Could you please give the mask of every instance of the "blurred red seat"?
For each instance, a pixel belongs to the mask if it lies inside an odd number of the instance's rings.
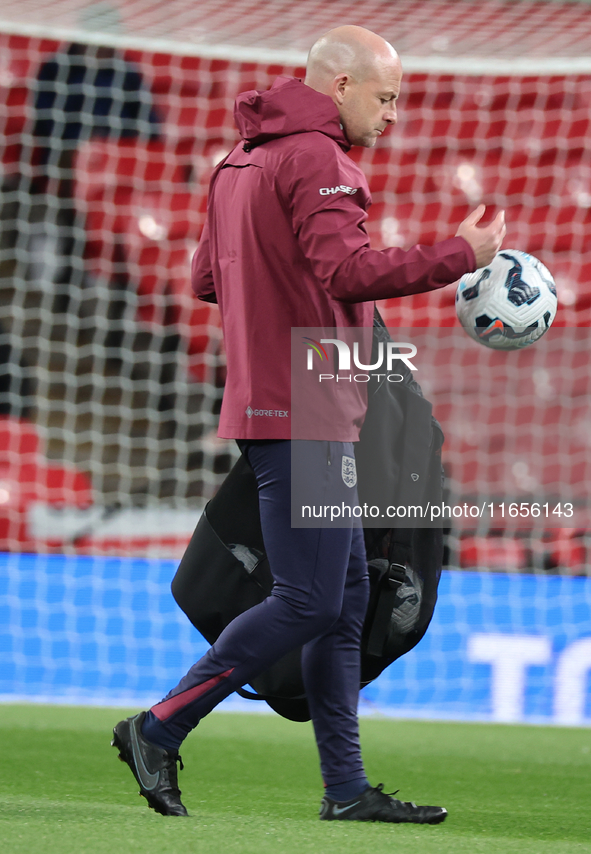
[[[22,147],[22,138],[27,119],[28,88],[21,85],[7,87],[0,85],[0,137],[2,141],[0,161],[2,165],[2,172],[3,176],[18,174],[20,167]]]
[[[483,568],[492,570],[509,572],[524,569],[528,563],[528,552],[526,547],[520,540],[508,537],[467,537],[460,540],[459,557],[459,563],[462,568]]]
[[[0,465],[20,465],[33,462],[40,453],[40,439],[35,425],[30,421],[5,415],[0,415]]]
[[[87,237],[85,252],[86,268],[92,274],[109,280],[123,271],[138,295],[138,321],[149,326],[177,325],[186,342],[192,375],[202,381],[206,372],[204,355],[219,326],[219,314],[216,307],[196,301],[192,293],[190,283],[190,264],[205,217],[206,185],[217,158],[218,140],[205,148],[198,161],[198,189],[191,188],[183,179],[188,156],[194,156],[189,147],[182,148],[180,157],[163,143],[139,144],[135,142],[117,143],[94,140],[81,146],[75,163],[76,186],[75,194],[80,210],[84,212]]]
[[[586,568],[588,564],[588,551],[584,537],[585,529],[574,529],[564,528],[546,531],[543,539],[537,543],[537,549],[542,555],[545,567],[552,569],[566,570],[574,574],[586,574]]]
[[[94,200],[106,199],[116,191],[125,188],[142,192],[160,192],[172,185],[176,186],[186,184],[190,165],[190,156],[185,152],[172,150],[162,141],[143,142],[135,140],[117,141],[94,139],[81,143],[77,151],[74,166],[75,185],[74,196],[83,206]]]
[[[0,416],[0,550],[22,549],[30,540],[27,528],[27,514],[34,503],[49,504],[62,507],[86,507],[93,503],[92,487],[88,476],[71,464],[51,462],[45,458],[35,425],[28,421],[7,416]]]

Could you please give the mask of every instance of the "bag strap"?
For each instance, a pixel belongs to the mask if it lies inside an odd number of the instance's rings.
[[[243,698],[252,700],[265,701],[269,698],[265,695],[260,695],[246,690],[242,688],[236,689],[236,693]]]
[[[406,566],[406,564],[411,562],[410,559],[412,552],[412,539],[413,529],[409,528],[393,528],[388,550],[388,558],[391,564]]]

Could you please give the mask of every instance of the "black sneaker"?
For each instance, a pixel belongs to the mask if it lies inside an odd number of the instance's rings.
[[[358,797],[344,802],[336,802],[325,795],[322,800],[320,810],[320,820],[329,820],[378,821],[396,823],[438,824],[444,821],[447,816],[447,809],[436,806],[418,806],[411,802],[403,802],[383,792],[383,784],[379,784],[376,788],[370,787]]]
[[[183,766],[180,755],[176,752],[168,751],[149,742],[142,736],[141,728],[146,712],[141,713],[118,723],[113,730],[113,739],[111,744],[119,749],[119,759],[127,763],[140,786],[140,794],[146,798],[150,807],[162,815],[187,816],[187,811],[180,799],[181,792],[178,787],[176,762],[179,762],[182,770]]]

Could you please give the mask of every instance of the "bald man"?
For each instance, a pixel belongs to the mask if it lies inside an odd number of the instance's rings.
[[[395,119],[402,74],[400,60],[391,45],[364,28],[344,26],[327,33],[311,48],[305,82],[280,77],[269,91],[243,93],[236,101],[235,116],[243,141],[217,166],[210,185],[207,222],[192,264],[192,283],[198,298],[219,304],[227,352],[227,378],[218,435],[235,439],[257,477],[263,539],[274,581],[272,595],[231,622],[214,644],[160,703],[115,726],[113,743],[128,764],[150,806],[165,815],[187,815],[177,784],[178,749],[186,735],[224,698],[259,675],[292,650],[302,647],[302,673],[316,739],[325,791],[319,816],[325,820],[438,823],[446,819],[446,809],[399,801],[368,782],[362,762],[358,733],[359,647],[368,598],[367,568],[362,528],[291,528],[291,456],[297,460],[293,477],[323,504],[357,503],[353,449],[368,406],[363,385],[353,382],[343,391],[340,412],[312,436],[291,421],[290,360],[292,327],[372,327],[374,300],[435,290],[490,262],[505,236],[502,213],[486,228],[476,227],[484,209],[477,210],[461,224],[456,236],[432,246],[372,250],[364,225],[371,197],[363,174],[346,153],[353,144],[370,148]]]

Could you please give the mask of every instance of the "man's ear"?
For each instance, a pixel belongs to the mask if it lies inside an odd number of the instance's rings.
[[[334,78],[333,83],[333,95],[335,102],[339,105],[343,104],[346,90],[350,83],[350,77],[345,73],[341,73]]]

